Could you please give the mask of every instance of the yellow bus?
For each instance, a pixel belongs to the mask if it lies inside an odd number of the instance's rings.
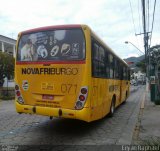
[[[126,63],[115,54],[87,25],[61,25],[57,26],[52,26],[33,29],[21,32],[18,36],[16,52],[17,50],[15,68],[15,91],[16,97],[15,101],[16,111],[19,113],[25,113],[42,115],[50,117],[57,117],[77,119],[89,122],[100,119],[108,114],[112,116],[116,107],[126,100],[129,95],[129,89],[130,85],[129,78],[129,69]]]

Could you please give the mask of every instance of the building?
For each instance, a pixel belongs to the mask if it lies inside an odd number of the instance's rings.
[[[16,49],[15,48],[16,44],[16,40],[2,35],[0,35],[0,51],[5,52],[3,53],[8,53],[12,55],[13,55],[14,58],[16,55]],[[5,77],[3,87],[14,87],[14,80],[9,80],[6,78]]]
[[[16,40],[2,35],[0,35],[0,51],[5,52],[11,54],[15,57],[15,52]]]
[[[131,76],[131,84],[145,84],[146,82],[146,74],[141,72],[142,71],[137,71],[139,72],[134,72]]]

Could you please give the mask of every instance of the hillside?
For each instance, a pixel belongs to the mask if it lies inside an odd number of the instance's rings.
[[[135,57],[130,57],[122,60],[126,61],[125,62],[129,64],[130,68],[135,68],[136,64],[141,61],[145,58],[145,55],[141,55],[143,56]]]

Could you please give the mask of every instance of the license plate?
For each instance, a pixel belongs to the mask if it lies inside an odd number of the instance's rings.
[[[49,100],[53,100],[54,98],[54,96],[52,95],[42,95],[42,99]]]

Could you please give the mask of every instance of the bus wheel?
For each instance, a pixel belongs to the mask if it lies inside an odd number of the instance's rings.
[[[51,121],[53,118],[52,116],[49,117]]]
[[[110,108],[109,117],[113,117],[113,116],[115,109],[115,100],[113,96],[112,101]]]

